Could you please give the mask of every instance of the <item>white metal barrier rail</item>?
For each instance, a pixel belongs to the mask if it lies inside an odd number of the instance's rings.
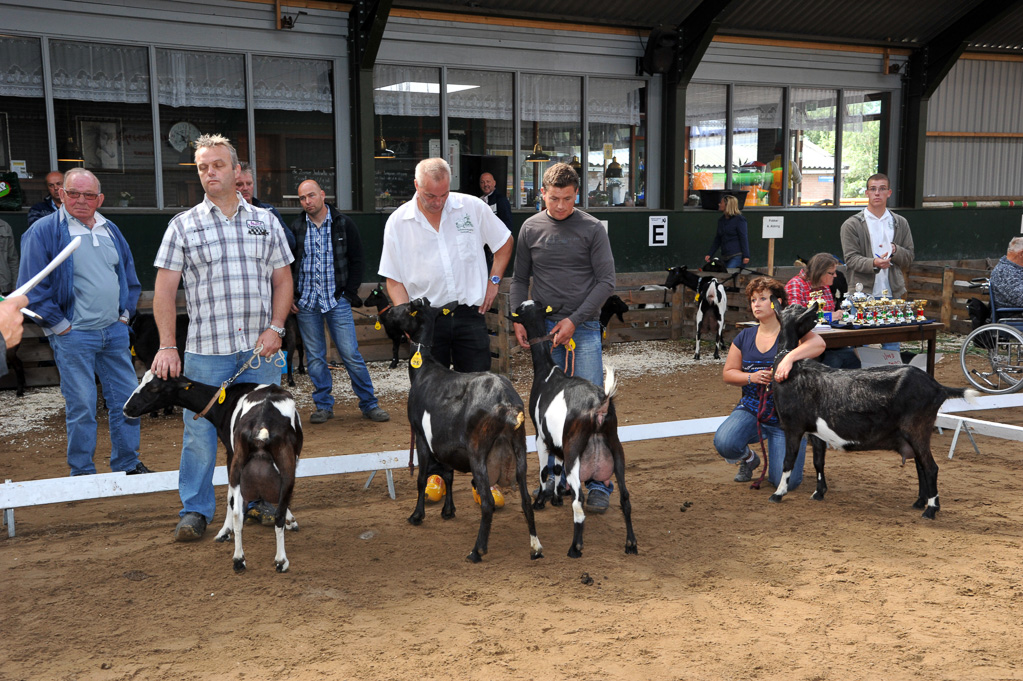
[[[14,508],[91,499],[178,490],[178,471],[168,471],[141,475],[126,476],[123,472],[16,482],[9,480],[0,485],[0,507],[10,537],[15,536]],[[408,466],[408,450],[393,450],[383,452],[298,459],[296,478],[386,470],[388,487],[391,498],[395,498],[392,470]],[[619,427],[619,436],[623,442],[713,433],[724,420],[724,416]],[[215,486],[227,485],[226,465],[215,468],[213,480]],[[531,435],[527,440],[527,449],[535,452],[535,438]]]

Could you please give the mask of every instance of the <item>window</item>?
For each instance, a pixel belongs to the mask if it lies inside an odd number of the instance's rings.
[[[0,171],[18,170],[25,203],[30,205],[48,196],[45,177],[50,170],[40,40],[0,35],[0,78]]]
[[[858,90],[847,90],[843,92],[844,107],[842,143],[841,205],[866,205],[865,191],[867,178],[881,169],[881,151],[884,146],[883,132],[884,128],[883,122],[887,107],[888,94]]]
[[[645,141],[646,81],[598,78],[589,78],[587,103],[589,152],[587,156],[587,169],[584,185],[591,206],[605,206],[645,205]]]
[[[316,180],[327,196],[327,202],[336,203],[332,67],[331,62],[255,55],[252,59],[256,163],[254,177],[256,193],[261,199],[277,206],[298,207],[297,185],[308,179]]]
[[[538,201],[543,172],[550,163],[560,162],[571,163],[573,157],[580,160],[582,141],[581,121],[582,101],[581,78],[577,77],[524,74],[520,77],[521,89],[521,123],[519,149],[522,183],[520,190],[526,205],[539,206]],[[549,161],[531,162],[526,159],[535,152],[541,152],[549,157]],[[591,206],[594,199],[591,195]]]
[[[727,85],[693,83],[686,90],[686,151],[684,185],[687,197],[686,205],[699,205],[699,194],[701,190],[723,189],[726,185],[724,172],[726,141],[728,131],[727,112]]]
[[[157,49],[157,68],[162,154],[164,201],[166,206],[189,207],[200,203],[204,195],[194,163],[194,148],[192,144],[198,135],[218,133],[228,138],[236,148],[240,161],[248,157],[247,119],[244,59],[243,55]]]
[[[415,191],[413,182],[415,166],[423,158],[444,156],[452,166],[452,187],[460,187],[458,144],[447,144],[441,149],[440,91],[439,70],[435,68],[383,65],[374,67],[374,106],[379,134],[375,141],[377,145],[375,169],[376,205],[378,209],[398,206],[412,198]]]
[[[836,145],[837,91],[829,89],[792,88],[790,92],[790,111],[789,124],[793,142],[793,164],[801,178],[790,205],[830,205],[834,204]]]
[[[50,44],[51,69],[59,170],[65,171],[73,167],[84,167],[92,171],[101,182],[106,206],[156,206],[155,173],[148,50],[138,47],[52,40]]]
[[[734,93],[732,127],[732,152],[731,185],[733,189],[747,191],[744,204],[741,200],[739,206],[769,205],[782,206],[782,187],[784,180],[781,165],[784,140],[782,136],[783,90],[775,87],[735,86]],[[801,178],[797,169],[790,161],[787,176],[789,191],[789,201],[787,205],[792,205],[792,195],[798,188]]]
[[[449,138],[458,142],[461,156],[461,186],[452,186],[454,190],[480,196],[479,177],[485,171],[494,176],[499,192],[504,193],[513,203],[515,199],[513,190],[515,137],[513,123],[514,107],[513,74],[459,69],[447,69],[447,87]]]

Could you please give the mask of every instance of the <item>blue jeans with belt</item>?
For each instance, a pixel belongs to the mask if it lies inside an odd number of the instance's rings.
[[[316,408],[332,411],[334,402],[331,371],[326,362],[326,342],[324,328],[325,324],[349,376],[354,393],[358,397],[360,410],[365,413],[378,406],[370,376],[365,362],[359,351],[350,303],[343,297],[331,310],[324,312],[317,310],[298,310],[297,320],[308,357],[308,373],[314,387],[313,400]]]
[[[185,409],[183,413],[184,429],[181,459],[179,473],[179,493],[183,506],[180,515],[190,512],[200,512],[208,522],[212,521],[215,510],[214,488],[212,482],[216,461],[218,437],[215,426],[205,418],[193,419],[195,412]],[[203,355],[185,352],[183,374],[193,381],[218,386],[233,376],[243,365],[255,356],[250,350],[226,355]],[[259,364],[257,369],[248,368],[235,379],[236,383],[280,384],[280,367],[274,364],[275,359],[284,355],[280,353],[269,359],[258,357]]]
[[[72,475],[95,474],[96,468],[93,460],[97,441],[97,400],[96,379],[98,375],[108,410],[109,431],[111,443],[110,467],[113,472],[133,470],[139,464],[140,419],[126,417],[121,409],[138,384],[130,352],[129,331],[127,325],[118,321],[105,328],[96,330],[80,330],[73,327],[64,335],[52,335],[48,337],[60,375],[60,387],[66,403],[67,459]]]

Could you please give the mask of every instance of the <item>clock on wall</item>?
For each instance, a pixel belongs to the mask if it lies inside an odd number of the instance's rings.
[[[188,122],[182,121],[172,125],[169,131],[168,142],[176,151],[181,152],[191,143],[195,141],[201,134],[200,130],[194,125]]]

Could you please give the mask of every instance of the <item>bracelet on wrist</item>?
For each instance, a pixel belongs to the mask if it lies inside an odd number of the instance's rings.
[[[752,373],[747,373],[747,385],[750,385],[751,383],[751,379]]]
[[[158,348],[160,351],[165,350],[178,350],[177,346],[163,346]]]

